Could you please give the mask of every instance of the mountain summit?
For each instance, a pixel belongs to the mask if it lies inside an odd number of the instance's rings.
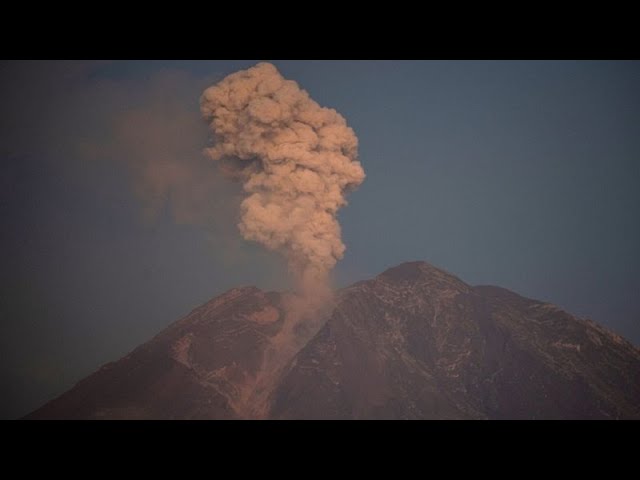
[[[496,286],[469,286],[454,276],[424,262],[409,262],[389,269],[373,279],[357,283],[337,292],[335,307],[310,328],[289,324],[285,309],[287,294],[264,292],[254,287],[235,288],[204,304],[120,360],[104,366],[70,390],[24,418],[31,419],[226,419],[249,418],[297,419],[609,419],[640,418],[640,349],[591,321],[580,319],[548,303],[532,300]]]

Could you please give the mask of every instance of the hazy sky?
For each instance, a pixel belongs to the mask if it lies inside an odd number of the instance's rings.
[[[358,135],[366,180],[339,215],[347,252],[334,273],[338,286],[369,278],[402,261],[425,260],[454,274],[470,284],[495,284],[591,318],[640,345],[640,88],[640,62],[436,62],[272,61],[284,76],[297,81],[321,105],[338,109]],[[11,418],[28,413],[107,362],[119,358],[201,303],[233,286],[253,284],[265,289],[288,288],[289,282],[282,259],[240,239],[236,230],[238,189],[219,178],[200,154],[210,137],[200,117],[198,99],[204,88],[234,71],[254,65],[257,61],[0,62],[2,114],[0,118],[0,209],[3,219],[0,318],[0,381],[3,385],[0,417]],[[185,163],[198,169],[198,183],[183,173]]]

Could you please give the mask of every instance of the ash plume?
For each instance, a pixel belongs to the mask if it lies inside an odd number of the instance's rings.
[[[230,179],[241,182],[247,195],[241,204],[240,232],[245,239],[255,241],[285,256],[290,270],[303,297],[312,298],[329,292],[328,274],[345,252],[336,215],[339,209],[346,204],[345,194],[361,184],[366,176],[357,157],[358,140],[354,132],[339,113],[333,109],[322,107],[293,81],[285,79],[272,64],[260,63],[250,69],[233,73],[204,91],[200,101],[201,111],[213,133],[214,145],[206,150],[209,157],[218,162],[221,171]]]

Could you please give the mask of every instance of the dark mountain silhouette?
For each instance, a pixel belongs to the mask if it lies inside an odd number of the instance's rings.
[[[338,292],[335,307],[314,323],[293,324],[285,314],[287,294],[264,292],[254,287],[236,288],[204,304],[119,361],[105,365],[64,394],[29,415],[28,419],[230,419],[242,418],[325,419],[609,419],[640,418],[640,351],[628,342],[591,321],[578,318],[553,305],[523,297],[502,288],[490,286],[471,287],[452,275],[423,262],[409,262],[390,269],[371,280],[359,282]]]

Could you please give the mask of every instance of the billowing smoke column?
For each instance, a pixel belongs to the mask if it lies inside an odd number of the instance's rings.
[[[214,146],[206,150],[209,156],[220,163],[221,171],[234,180],[241,181],[248,196],[242,201],[239,228],[245,239],[259,242],[269,249],[278,251],[284,254],[303,296],[317,295],[328,288],[328,274],[342,256],[345,250],[336,216],[338,209],[346,204],[345,193],[361,184],[365,175],[357,156],[358,139],[341,115],[333,109],[321,107],[293,81],[283,78],[272,64],[261,63],[251,68],[232,74],[205,90],[201,98],[201,110],[214,134]]]

